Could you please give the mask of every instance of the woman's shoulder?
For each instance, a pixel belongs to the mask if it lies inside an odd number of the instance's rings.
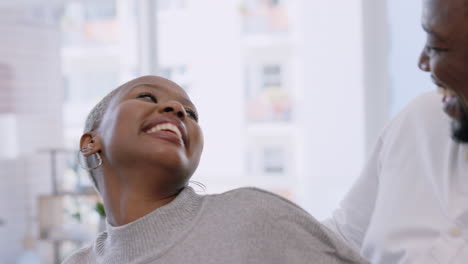
[[[241,188],[233,189],[217,195],[218,196],[222,196],[228,199],[235,199],[243,201],[251,201],[266,202],[265,206],[266,205],[279,206],[294,207],[292,208],[303,210],[293,202],[279,195],[269,191],[255,187],[243,187]]]
[[[73,253],[62,262],[62,264],[77,264],[88,263],[92,263],[90,259],[93,250],[93,246],[94,245],[90,244],[78,250]]]
[[[94,241],[91,241],[80,249],[74,252],[63,261],[62,264],[71,264],[96,263],[96,253],[102,250],[102,247],[108,237],[108,233],[105,231],[100,233],[95,237]]]
[[[234,223],[238,231],[236,234],[248,234],[248,237],[261,237],[265,244],[272,245],[276,248],[293,252],[300,252],[300,254],[294,254],[295,257],[304,256],[311,259],[318,256],[322,257],[326,255],[339,258],[343,262],[333,262],[336,263],[367,263],[350,248],[331,231],[324,226],[312,216],[295,203],[285,198],[271,192],[257,188],[247,187],[232,190],[224,193],[213,195],[208,195],[206,201],[213,205],[210,211],[218,223]],[[354,262],[350,261],[346,262],[346,260],[354,260]]]
[[[259,217],[267,217],[274,218],[286,216],[291,216],[295,215],[304,217],[313,218],[303,209],[293,202],[283,197],[269,191],[254,187],[244,187],[235,189],[219,194],[208,195],[206,198],[212,202],[210,203],[220,206],[226,206],[232,210],[241,210],[244,212],[251,212],[251,215]]]

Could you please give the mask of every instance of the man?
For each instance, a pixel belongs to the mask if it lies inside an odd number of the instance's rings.
[[[419,63],[420,69],[429,73],[442,95],[433,92],[420,97],[411,104],[395,119],[389,124],[380,138],[368,163],[360,177],[327,224],[373,263],[390,264],[427,264],[434,263],[449,264],[468,263],[468,84],[468,0],[424,0],[423,5],[422,27],[427,33],[427,43],[422,52]]]

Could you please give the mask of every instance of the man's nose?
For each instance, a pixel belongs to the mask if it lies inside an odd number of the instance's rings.
[[[430,64],[429,57],[428,57],[426,52],[424,48],[421,53],[419,58],[418,65],[419,69],[426,72],[430,72]]]

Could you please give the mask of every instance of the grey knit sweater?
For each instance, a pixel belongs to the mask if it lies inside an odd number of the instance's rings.
[[[187,186],[172,202],[129,224],[117,227],[107,225],[107,231],[99,234],[93,244],[78,251],[65,260],[65,264],[101,263],[108,264],[154,264],[158,263],[211,264],[230,264],[253,263],[283,264],[314,263],[318,264],[351,263],[368,263],[310,215],[292,203],[276,195],[254,188],[243,188],[216,195],[199,195]]]

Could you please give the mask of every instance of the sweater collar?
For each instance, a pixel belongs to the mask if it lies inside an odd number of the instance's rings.
[[[151,251],[153,256],[158,251],[162,251],[173,243],[186,230],[190,228],[201,207],[203,196],[197,195],[191,187],[185,187],[173,201],[134,221],[125,225],[115,227],[107,222],[107,230],[99,236],[95,244],[95,248],[98,258],[108,259],[107,254],[113,254],[112,259],[118,259],[122,263],[128,262],[146,254]]]

